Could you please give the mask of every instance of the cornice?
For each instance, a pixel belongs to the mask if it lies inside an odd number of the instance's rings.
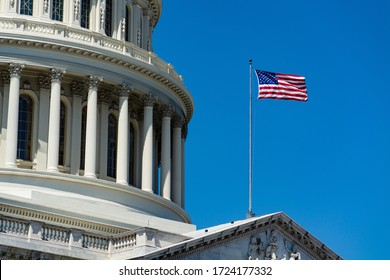
[[[150,7],[152,8],[152,17],[153,27],[155,27],[161,15],[162,9],[162,1],[160,0],[149,0]]]
[[[194,109],[192,97],[181,81],[180,83],[171,77],[173,72],[169,69],[168,73],[164,73],[154,65],[146,62],[141,59],[137,59],[130,55],[122,58],[118,56],[115,56],[109,52],[100,53],[94,50],[87,50],[52,42],[48,43],[44,42],[39,42],[34,40],[6,38],[0,38],[0,44],[22,47],[47,50],[51,50],[69,55],[70,54],[82,57],[87,57],[107,63],[113,64],[121,67],[127,70],[133,71],[145,76],[166,88],[176,95],[183,103],[185,107],[186,117],[187,122],[191,121]],[[148,53],[152,57],[157,57],[152,53]],[[172,65],[166,64],[171,70]],[[133,49],[137,48],[136,46],[132,46]]]
[[[182,243],[180,246],[174,245],[172,249],[168,248],[163,250],[164,252],[157,254],[152,252],[150,259],[182,259],[189,255],[201,252],[214,247],[220,246],[224,244],[238,239],[247,238],[270,229],[277,229],[279,233],[295,243],[309,255],[317,260],[338,260],[342,258],[336,254],[331,250],[290,219],[283,213],[278,213],[268,217],[251,220],[246,224],[237,225],[237,227],[232,229],[222,230],[219,233],[215,232],[210,236],[203,236],[195,239],[201,240],[203,242],[197,242],[192,239]]]
[[[0,203],[0,215],[4,215],[17,218],[24,218],[28,217],[28,219],[51,224],[65,226],[70,228],[74,228],[107,234],[113,235],[114,234],[119,234],[128,231],[128,229],[111,226],[92,222],[75,218],[68,217],[64,216],[31,209],[19,207],[5,204],[6,203]]]

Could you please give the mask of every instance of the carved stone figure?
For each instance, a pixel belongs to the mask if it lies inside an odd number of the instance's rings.
[[[284,245],[287,252],[290,257],[289,256],[289,260],[301,260],[301,256],[300,252],[298,252],[293,243],[290,249],[288,245],[287,246],[287,241],[288,240],[284,239]]]
[[[276,260],[277,258],[276,252],[277,248],[277,241],[276,232],[273,230],[272,230],[268,239],[269,239],[269,244],[266,250],[265,255],[265,259],[268,260]]]
[[[264,253],[263,244],[260,238],[256,238],[255,236],[252,236],[250,242],[248,246],[248,252],[249,260],[256,260],[261,259],[261,255]]]
[[[288,260],[301,260],[301,256],[299,252],[295,252],[297,253],[291,253],[290,255],[290,259]]]

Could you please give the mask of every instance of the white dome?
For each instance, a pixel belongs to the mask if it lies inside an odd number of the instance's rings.
[[[107,0],[77,0],[73,1],[53,0],[9,0],[0,2],[0,69],[3,78],[0,83],[0,202],[3,207],[2,214],[23,213],[18,216],[30,215],[39,221],[46,222],[54,215],[60,217],[58,224],[68,226],[67,219],[78,220],[84,225],[79,228],[92,230],[86,224],[98,224],[101,232],[109,232],[110,227],[121,231],[142,227],[148,227],[175,232],[185,231],[193,227],[184,208],[184,146],[188,125],[193,113],[193,100],[173,66],[165,62],[152,52],[152,32],[161,14],[162,0],[117,1]]]

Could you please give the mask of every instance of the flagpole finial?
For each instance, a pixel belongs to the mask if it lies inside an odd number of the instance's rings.
[[[249,64],[252,65],[252,59],[249,59]]]

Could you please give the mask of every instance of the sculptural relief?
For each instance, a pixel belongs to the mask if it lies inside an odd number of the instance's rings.
[[[264,251],[263,244],[261,240],[261,238],[258,238],[254,236],[252,236],[250,240],[250,242],[248,246],[248,259],[250,260],[254,260],[263,259],[264,257]]]
[[[266,250],[265,257],[266,260],[276,260],[277,258],[277,253],[276,255],[277,247],[277,241],[276,232],[273,230],[272,230],[269,235],[268,240],[269,240],[269,244]]]

